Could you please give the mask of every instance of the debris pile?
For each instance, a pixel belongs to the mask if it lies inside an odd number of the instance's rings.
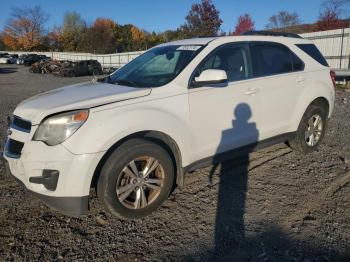
[[[99,75],[103,74],[102,68],[100,63],[96,60],[84,60],[75,62],[69,61],[46,60],[42,60],[35,63],[30,67],[30,72],[35,73],[40,73],[42,74],[51,73],[54,75],[64,77],[74,77],[90,75]]]
[[[25,54],[18,57],[17,62],[17,64],[23,64],[25,66],[30,66],[35,63],[44,60],[48,60],[52,59],[48,57],[45,55],[29,54]]]

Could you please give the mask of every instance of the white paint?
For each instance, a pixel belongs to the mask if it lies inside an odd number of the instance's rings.
[[[37,126],[33,127],[30,135],[13,129],[11,137],[25,143],[22,157],[18,160],[5,157],[9,162],[12,172],[29,188],[38,193],[57,196],[83,196],[88,194],[91,180],[96,167],[104,153],[114,144],[127,136],[140,131],[153,130],[165,133],[175,141],[181,151],[182,165],[187,166],[196,161],[227,150],[289,132],[296,131],[306,109],[315,98],[324,97],[330,103],[330,116],[334,105],[334,90],[330,77],[330,69],[321,65],[294,45],[298,43],[311,43],[307,40],[293,38],[258,36],[241,36],[193,40],[193,44],[206,43],[207,45],[172,82],[157,88],[135,88],[104,84],[85,83],[59,89],[28,99],[17,106],[14,113],[37,124],[47,115],[82,108],[90,108],[89,118],[81,128],[62,144],[50,147],[41,142],[31,140]],[[296,53],[306,64],[304,71],[237,81],[215,87],[205,86],[188,90],[188,84],[193,71],[210,52],[221,45],[240,41],[270,41],[284,44]],[[51,192],[39,185],[29,184],[29,177],[39,176],[44,168],[60,169],[60,180],[56,191]],[[191,39],[167,44],[191,44]]]

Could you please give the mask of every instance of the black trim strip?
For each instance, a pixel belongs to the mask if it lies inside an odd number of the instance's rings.
[[[292,132],[283,134],[267,139],[231,150],[202,159],[195,162],[183,168],[185,174],[196,170],[202,168],[207,167],[211,165],[217,164],[228,160],[232,160],[257,150],[271,146],[276,144],[283,143],[295,137],[295,132]]]
[[[30,190],[25,187],[24,183],[12,174],[10,170],[8,163],[5,158],[5,164],[6,174],[10,175],[31,194],[37,198],[43,201],[46,205],[55,210],[61,213],[70,216],[77,217],[88,214],[88,208],[89,196],[73,197],[59,197],[49,196],[37,193]]]

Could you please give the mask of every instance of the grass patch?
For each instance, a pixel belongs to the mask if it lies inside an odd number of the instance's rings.
[[[350,82],[346,84],[336,84],[336,88],[341,90],[350,89]]]

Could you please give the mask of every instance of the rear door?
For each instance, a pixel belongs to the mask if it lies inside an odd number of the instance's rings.
[[[293,120],[292,115],[303,88],[306,86],[306,80],[303,75],[304,63],[286,46],[279,43],[269,42],[252,42],[250,46],[252,56],[253,72],[255,79],[259,83],[262,102],[262,123],[260,131],[260,138],[261,140],[291,131],[290,126]]]

